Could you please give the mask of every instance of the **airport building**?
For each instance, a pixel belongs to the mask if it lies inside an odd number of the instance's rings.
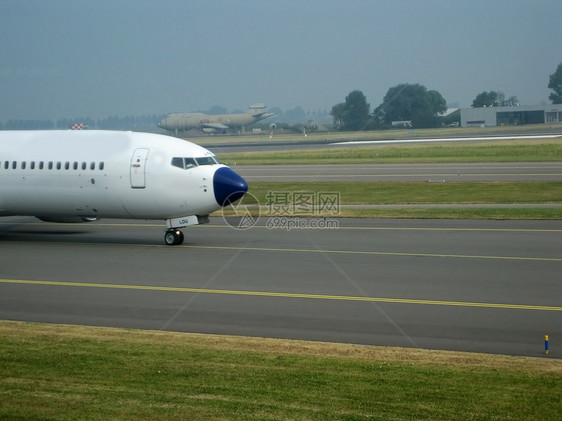
[[[481,108],[464,108],[460,110],[461,118],[461,127],[468,127],[505,126],[523,125],[528,124],[562,124],[562,104],[552,104],[548,105],[528,106],[483,107]]]

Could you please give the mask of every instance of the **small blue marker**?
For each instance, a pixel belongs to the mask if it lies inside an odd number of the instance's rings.
[[[549,339],[548,335],[545,335],[545,354],[548,355],[549,353]]]

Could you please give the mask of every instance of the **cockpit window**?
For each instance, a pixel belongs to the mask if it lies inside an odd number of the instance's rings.
[[[198,165],[212,165],[217,164],[219,163],[217,159],[213,156],[206,156],[208,157],[204,157],[196,158],[196,160]]]
[[[184,158],[184,168],[187,169],[197,166],[197,164],[193,158]]]
[[[172,165],[182,169],[184,168],[184,163],[183,158],[178,157],[174,157],[173,159],[172,157],[172,161],[171,163]]]
[[[173,157],[171,163],[172,165],[182,169],[189,169],[194,167],[197,166],[196,160],[194,158],[188,157]]]

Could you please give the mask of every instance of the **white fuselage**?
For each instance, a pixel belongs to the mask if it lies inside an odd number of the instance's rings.
[[[215,172],[225,166],[218,163],[213,153],[195,144],[166,136],[152,134],[111,131],[0,131],[0,216],[17,215],[32,215],[47,220],[66,222],[99,218],[171,219],[196,215],[207,215],[221,207],[218,194],[226,195],[222,185],[214,183]],[[178,162],[178,158],[194,159],[195,165],[182,167],[171,163]],[[228,172],[243,189],[245,181],[228,168],[221,172]]]

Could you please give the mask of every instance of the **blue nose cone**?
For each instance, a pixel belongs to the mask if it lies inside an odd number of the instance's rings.
[[[214,194],[217,202],[220,206],[227,206],[239,199],[248,191],[248,186],[246,181],[238,174],[228,167],[221,167],[215,171],[213,179]]]

